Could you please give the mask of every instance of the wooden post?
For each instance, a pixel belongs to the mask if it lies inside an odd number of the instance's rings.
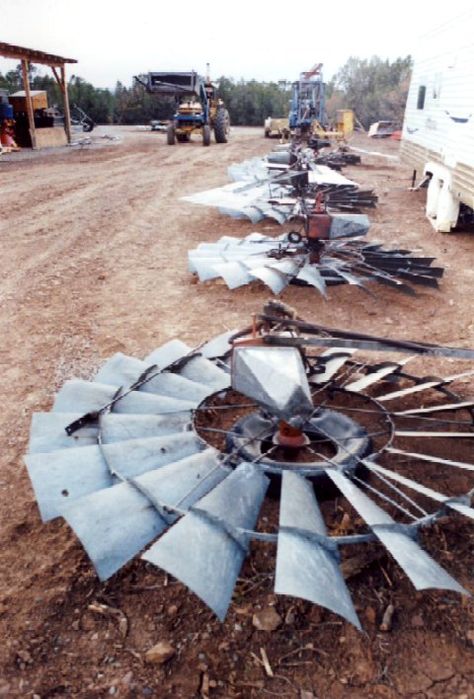
[[[66,77],[65,65],[63,63],[61,66],[61,81],[62,85],[61,87],[63,95],[63,100],[65,119],[65,128],[67,136],[68,141],[70,144],[72,140],[71,125],[71,119],[69,101]]]
[[[21,63],[22,67],[22,71],[24,87],[25,91],[27,112],[28,116],[29,128],[30,135],[32,148],[36,149],[37,145],[36,140],[36,133],[34,119],[34,114],[29,83],[28,70],[28,62],[26,59],[22,59]]]

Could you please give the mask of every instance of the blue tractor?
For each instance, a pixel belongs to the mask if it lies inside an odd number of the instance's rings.
[[[211,81],[209,77],[203,78],[194,71],[189,72],[148,72],[146,83],[136,78],[146,89],[150,93],[175,98],[177,105],[175,113],[167,128],[167,144],[173,145],[177,142],[189,142],[193,132],[201,132],[203,146],[209,146],[211,142],[211,131],[213,130],[216,143],[226,143],[228,139],[230,124],[229,114],[222,100],[217,97],[217,88]]]

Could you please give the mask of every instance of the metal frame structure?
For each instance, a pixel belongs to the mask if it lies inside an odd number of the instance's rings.
[[[290,129],[295,130],[298,135],[310,133],[314,121],[322,124],[326,124],[325,105],[325,86],[321,72],[322,62],[314,66],[308,71],[301,73],[299,79],[292,84],[292,94],[289,118],[289,123]]]

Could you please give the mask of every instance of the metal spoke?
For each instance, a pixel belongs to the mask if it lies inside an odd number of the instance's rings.
[[[206,411],[223,410],[227,410],[247,408],[254,408],[259,407],[254,403],[247,403],[245,404],[237,404],[233,405],[233,404],[218,406],[199,406],[195,408],[194,412]]]
[[[445,432],[423,431],[395,430],[394,434],[397,436],[413,438],[414,437],[431,438],[435,437],[436,438],[474,438],[474,432],[461,433],[459,432]]]
[[[390,504],[414,521],[417,521],[418,518],[407,510],[401,505],[391,498],[370,485],[358,477],[353,475],[352,479],[360,484],[374,494]]]
[[[404,411],[398,411],[393,413],[393,415],[404,417],[415,416],[418,414],[423,413],[440,412],[448,410],[457,410],[461,409],[474,408],[474,401],[464,401],[464,402],[445,404],[438,405],[427,407],[417,408]]]
[[[424,516],[428,516],[428,513],[411,498],[405,493],[395,486],[391,481],[384,477],[380,471],[374,467],[367,461],[365,461],[365,466],[381,480],[388,487],[392,489],[400,496],[406,500],[416,509]]]
[[[244,437],[242,433],[232,431],[218,428],[205,427],[201,426],[197,426],[197,429],[203,431],[215,433],[240,437]],[[265,441],[266,437],[260,438],[255,436],[251,438],[251,441],[261,441],[261,442]]]
[[[422,420],[428,422],[436,424],[442,424],[465,425],[474,427],[473,420],[454,420],[438,418],[430,418],[421,416],[413,415],[400,415],[393,413],[391,415],[405,419]]]
[[[471,471],[474,471],[474,464],[465,462],[461,462],[445,459],[431,455],[413,452],[407,452],[390,446],[385,449],[390,453],[397,454],[410,457],[410,458],[417,459],[434,463],[439,463],[443,465],[452,466]]]

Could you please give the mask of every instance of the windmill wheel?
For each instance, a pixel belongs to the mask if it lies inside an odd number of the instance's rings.
[[[223,620],[251,540],[260,539],[276,543],[275,592],[311,600],[361,627],[338,564],[340,548],[377,539],[403,570],[417,590],[434,587],[464,593],[462,586],[417,544],[418,529],[436,520],[440,515],[454,511],[473,519],[470,497],[474,464],[464,457],[474,437],[473,400],[462,399],[452,392],[452,385],[462,374],[442,378],[422,377],[406,372],[406,360],[394,362],[355,361],[355,348],[303,349],[277,345],[288,341],[288,334],[274,335],[272,345],[234,344],[231,367],[224,360],[231,351],[228,332],[194,351],[176,339],[153,351],[144,361],[118,354],[105,363],[93,382],[70,380],[57,393],[52,412],[34,414],[26,462],[43,520],[62,516],[80,539],[100,578],[107,579],[148,545],[152,544],[141,557],[180,579]],[[332,487],[348,511],[356,513],[354,530],[341,536],[325,505]],[[269,532],[258,518],[272,479],[280,488],[279,523]]]
[[[325,296],[328,285],[351,284],[365,290],[367,282],[376,282],[414,296],[413,284],[438,288],[438,280],[443,276],[443,268],[431,266],[435,258],[413,256],[408,250],[382,248],[380,244],[364,242],[360,239],[339,239],[319,241],[319,248],[315,257],[308,240],[292,232],[274,237],[253,233],[242,239],[226,236],[214,243],[202,243],[188,253],[188,266],[190,271],[196,274],[201,282],[221,277],[230,290],[260,280],[276,295],[280,295],[289,284],[309,285]],[[339,216],[336,221],[341,233],[346,229],[357,236],[367,229],[367,217],[351,215],[347,217]]]

